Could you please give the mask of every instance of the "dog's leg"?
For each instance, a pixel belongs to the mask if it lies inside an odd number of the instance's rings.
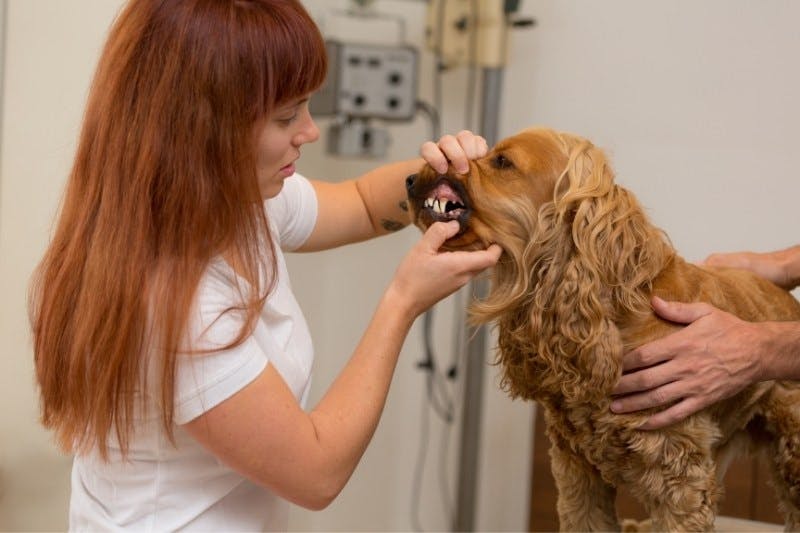
[[[550,451],[552,471],[558,493],[557,508],[561,531],[619,531],[620,527],[616,515],[615,507],[616,489],[605,482],[598,471],[582,457],[571,452],[567,444],[559,441],[558,437],[551,434],[552,445]]]
[[[766,399],[763,415],[766,421],[766,430],[770,437],[767,455],[772,468],[772,479],[779,502],[780,509],[786,520],[785,531],[800,531],[800,390],[777,384]]]
[[[720,493],[716,478],[716,467],[708,451],[697,448],[689,441],[670,440],[654,434],[645,456],[631,457],[631,467],[622,473],[624,480],[650,513],[653,531],[713,531],[717,503]]]

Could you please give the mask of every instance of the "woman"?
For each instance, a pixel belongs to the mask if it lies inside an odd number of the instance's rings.
[[[408,218],[403,209],[404,179],[422,164],[423,159],[385,166],[354,180],[335,184],[310,181],[294,173],[301,146],[319,137],[308,111],[308,96],[323,82],[326,66],[324,45],[317,28],[297,0],[131,0],[115,22],[98,65],[66,194],[54,236],[33,281],[31,307],[37,377],[41,389],[42,419],[64,449],[75,454],[70,509],[70,529],[246,530],[286,529],[288,501],[316,510],[325,507],[347,482],[377,426],[403,340],[416,316],[498,260],[498,247],[471,253],[437,253],[442,243],[457,231],[457,224],[433,226],[405,258],[382,297],[362,339],[335,382],[312,411],[303,411],[313,355],[308,330],[290,288],[281,250],[321,250],[374,237]],[[487,152],[484,139],[465,132],[422,146],[423,158],[439,169],[467,167],[467,159]]]

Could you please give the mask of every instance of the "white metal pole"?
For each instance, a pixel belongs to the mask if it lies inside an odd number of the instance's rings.
[[[457,497],[453,528],[454,531],[474,531],[477,495],[483,392],[483,382],[484,368],[487,362],[487,354],[486,325],[477,328],[467,327],[467,348],[460,448],[458,474]],[[488,67],[483,69],[483,81],[481,115],[481,132],[490,147],[497,142],[502,80],[503,71],[502,67]],[[484,298],[488,293],[488,280],[482,279],[471,282],[471,295],[478,298]]]

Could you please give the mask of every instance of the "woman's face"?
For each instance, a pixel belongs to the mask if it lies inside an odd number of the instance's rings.
[[[303,144],[316,141],[319,137],[319,131],[310,114],[308,107],[308,96],[291,101],[276,108],[258,132],[256,150],[257,175],[262,198],[272,198],[278,195],[282,188],[285,179],[295,173],[295,162],[300,156],[300,148]]]

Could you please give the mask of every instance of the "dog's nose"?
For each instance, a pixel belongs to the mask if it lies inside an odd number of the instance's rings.
[[[417,174],[411,174],[413,175],[409,175],[406,179],[406,188],[409,192],[413,188],[415,181],[417,177]]]

